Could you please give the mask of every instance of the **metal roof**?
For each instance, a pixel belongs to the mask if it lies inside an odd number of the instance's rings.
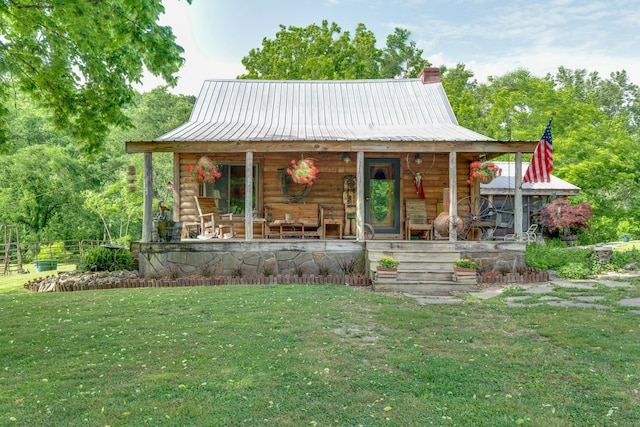
[[[188,122],[153,141],[494,141],[492,139],[458,125],[441,82],[424,84],[420,79],[382,79],[378,80],[306,81],[248,80],[205,80]]]
[[[494,179],[490,184],[480,184],[480,193],[483,195],[506,195],[514,193],[515,183],[515,164],[512,162],[492,162],[497,166],[502,169],[502,174]],[[561,179],[552,175],[550,182],[526,183],[522,183],[522,195],[550,195],[554,194],[559,196],[579,194],[580,188]],[[529,165],[529,162],[522,162],[522,172],[523,176]]]

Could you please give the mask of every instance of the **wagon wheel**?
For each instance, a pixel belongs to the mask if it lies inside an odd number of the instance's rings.
[[[375,231],[373,227],[369,224],[368,223],[364,223],[364,236],[365,240],[373,240],[375,236]]]
[[[461,218],[463,223],[463,230],[458,235],[458,239],[463,240],[487,240],[492,239],[497,225],[497,211],[493,203],[488,199],[484,197],[466,197],[458,201],[457,208],[458,218]]]

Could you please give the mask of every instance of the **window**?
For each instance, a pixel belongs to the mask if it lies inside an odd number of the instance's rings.
[[[204,195],[208,197],[212,197],[216,199],[219,213],[224,214],[228,213],[241,214],[245,213],[245,164],[218,164],[219,169],[222,174],[221,178],[217,179],[213,184],[204,184]],[[254,164],[253,177],[253,192],[252,211],[256,209],[257,191],[257,177],[258,167]]]

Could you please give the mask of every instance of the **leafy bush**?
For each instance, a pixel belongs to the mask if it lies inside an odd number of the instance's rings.
[[[525,253],[525,262],[528,267],[543,270],[556,270],[563,266],[573,262],[588,262],[590,250],[582,250],[568,249],[565,243],[558,239],[548,240],[547,245],[541,245],[534,243],[527,245]]]
[[[133,270],[133,258],[130,251],[122,248],[118,249],[111,249],[101,246],[90,249],[84,253],[81,264],[78,268],[82,271],[108,271]]]
[[[45,245],[39,248],[39,250],[36,255],[40,258],[46,258],[62,260],[64,257],[64,241],[57,241],[47,245]]]
[[[544,270],[557,270],[558,277],[570,279],[583,279],[610,271],[623,270],[630,266],[640,266],[640,251],[635,248],[625,251],[614,251],[608,263],[603,263],[593,249],[577,249],[567,248],[563,242],[556,243],[550,242],[545,246],[534,244],[527,245],[525,256],[525,262],[527,266]]]
[[[619,270],[625,269],[628,265],[633,264],[640,267],[640,252],[637,248],[633,248],[625,251],[614,251],[610,260],[609,259],[609,263],[614,269]]]
[[[586,265],[581,263],[577,263],[573,262],[575,263],[570,263],[561,267],[557,271],[557,276],[562,278],[571,279],[585,279],[589,278],[592,274],[591,269]]]

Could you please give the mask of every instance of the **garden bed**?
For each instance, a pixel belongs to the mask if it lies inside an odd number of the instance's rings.
[[[521,273],[511,273],[491,272],[482,273],[477,276],[477,285],[498,284],[527,283],[534,283],[549,282],[549,272],[540,270],[529,270]]]
[[[32,280],[24,285],[25,290],[36,292],[68,292],[86,290],[127,288],[158,287],[214,286],[223,285],[249,285],[294,284],[328,284],[358,286],[370,286],[370,279],[360,276],[330,275],[323,276],[313,275],[284,275],[233,277],[229,276],[219,276],[211,277],[193,276],[173,278],[163,277],[155,279],[151,278],[139,278],[136,272],[120,271],[118,272],[90,272],[86,273],[70,272],[64,272],[57,275]]]

